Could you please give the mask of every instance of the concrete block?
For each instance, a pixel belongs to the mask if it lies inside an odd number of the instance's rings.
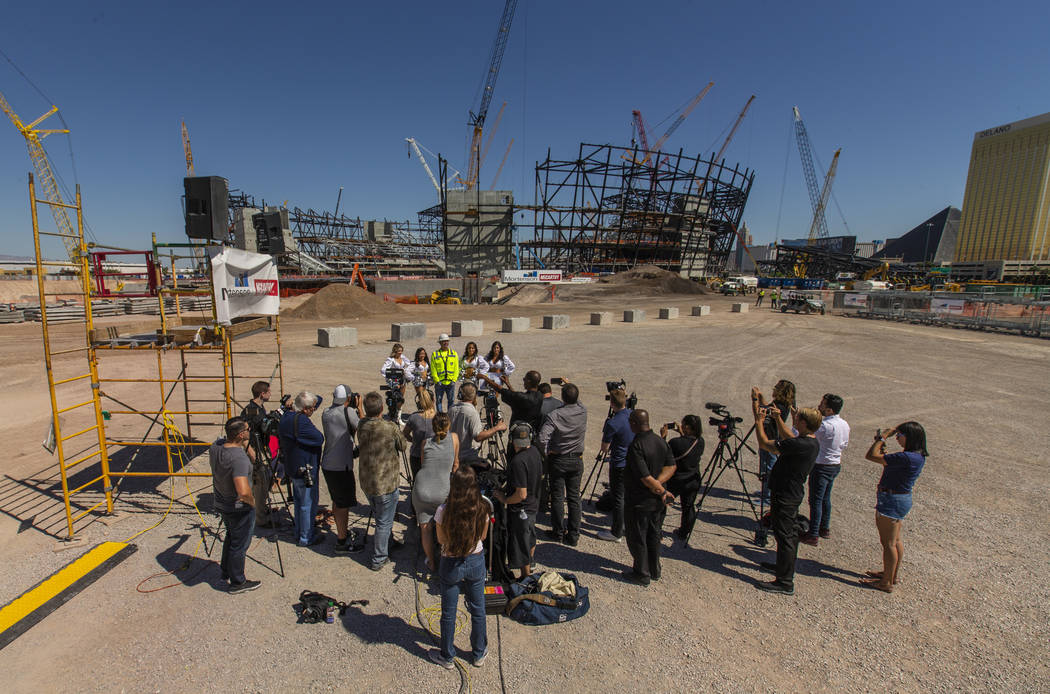
[[[483,334],[483,322],[479,320],[457,320],[451,322],[451,337],[480,336]]]
[[[357,329],[349,327],[329,327],[317,329],[317,344],[322,347],[330,348],[339,347],[347,347],[356,345],[357,341]]]
[[[507,333],[513,333],[524,332],[528,330],[530,326],[530,319],[527,317],[514,317],[510,318],[502,318],[502,332]]]
[[[675,307],[667,307],[659,309],[659,319],[675,319],[679,317],[679,309]]]
[[[710,315],[711,310],[709,305],[699,305],[694,307],[693,305],[691,315],[694,316],[701,316]]]
[[[612,316],[611,312],[596,312],[590,314],[590,325],[610,325],[612,322]]]
[[[555,329],[568,328],[570,323],[569,315],[564,314],[543,315],[542,328],[551,330]]]
[[[624,311],[623,318],[624,322],[634,323],[643,322],[645,319],[645,311],[638,309],[630,309]]]
[[[391,325],[391,341],[398,342],[404,344],[410,342],[422,340],[426,337],[426,325],[423,323],[395,323]],[[406,348],[407,353],[410,348]]]
[[[733,303],[732,305],[731,312],[736,313],[747,313],[749,308],[749,303]]]

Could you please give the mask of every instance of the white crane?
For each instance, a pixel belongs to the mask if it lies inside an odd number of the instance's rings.
[[[427,162],[421,150],[425,150],[429,154],[437,160],[438,156],[424,146],[420,145],[414,138],[404,138],[411,151],[416,155],[423,167],[427,175],[440,197],[441,193],[441,187],[436,177]],[[453,170],[452,177],[455,178],[459,176],[459,170]]]

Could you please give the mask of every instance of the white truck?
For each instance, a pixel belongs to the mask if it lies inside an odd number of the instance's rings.
[[[753,276],[747,276],[740,275],[736,276],[730,276],[722,286],[722,293],[727,294],[742,294],[753,293],[757,291],[758,283],[758,278]]]

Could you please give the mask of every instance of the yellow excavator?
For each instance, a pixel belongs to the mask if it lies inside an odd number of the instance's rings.
[[[459,290],[451,289],[440,289],[433,292],[429,298],[428,303],[433,304],[453,304],[458,305],[462,304]]]

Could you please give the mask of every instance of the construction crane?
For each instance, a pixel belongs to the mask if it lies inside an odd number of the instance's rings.
[[[46,113],[26,125],[14,111],[2,93],[0,93],[0,107],[26,140],[27,148],[35,170],[39,188],[42,190],[54,217],[57,229],[70,259],[76,267],[80,268],[81,249],[78,242],[78,235],[66,211],[68,205],[64,202],[42,141],[47,136],[53,134],[69,134],[68,129],[42,129],[37,127],[48,118],[58,112],[58,107],[53,105]]]
[[[494,189],[511,150],[515,138],[511,138],[507,148],[490,186],[490,189]]]
[[[717,162],[721,160],[725,152],[733,138],[740,124],[744,118],[751,104],[756,97],[753,94],[746,103],[727,136],[721,148],[714,158],[713,161]]]
[[[189,137],[184,119],[181,123],[181,132],[182,140],[186,163],[187,177],[195,177],[193,160]]]
[[[481,143],[484,125],[500,69],[518,0],[506,0],[503,10],[490,57],[488,69],[482,91],[480,104],[476,112],[472,110],[469,114],[469,124],[472,129],[468,175],[464,182],[468,191],[477,185],[481,162]]]
[[[817,208],[815,211],[808,238],[808,245],[815,245],[817,240],[818,228],[818,221],[824,219],[824,212],[831,194],[832,184],[837,168],[837,164],[841,150],[841,148],[835,151],[833,158],[826,175]]]
[[[814,215],[813,224],[816,228],[818,238],[827,239],[829,235],[824,211],[820,203],[821,193],[819,189],[813,163],[811,147],[807,131],[797,106],[794,106],[793,113],[796,137],[806,183]]]
[[[414,152],[422,165],[428,177],[440,196],[441,194],[441,187],[436,177],[424,157],[423,151],[435,158],[439,159],[438,155],[434,154],[431,150],[422,145],[415,138],[404,138],[409,148],[409,158]],[[452,173],[452,177],[462,180],[458,170],[453,169]]]
[[[699,93],[693,99],[682,111],[667,129],[664,133],[653,145],[654,151],[659,151],[668,139],[696,107],[714,85],[713,80]]]

